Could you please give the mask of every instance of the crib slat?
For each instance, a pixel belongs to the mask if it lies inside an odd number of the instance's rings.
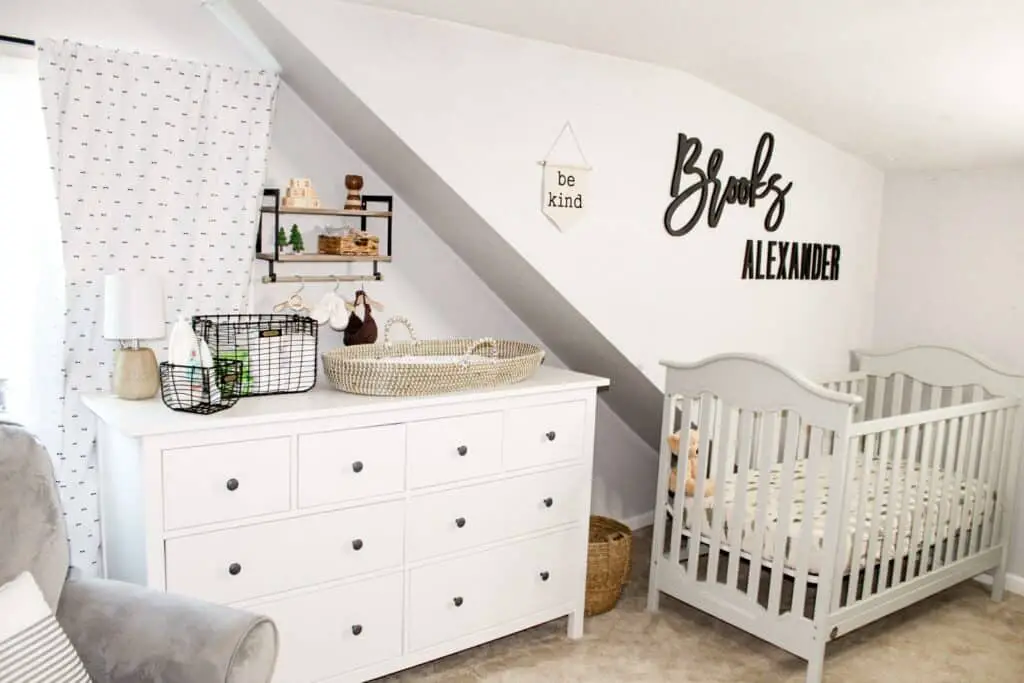
[[[770,579],[768,613],[774,615],[779,614],[782,583],[784,576],[786,544],[788,529],[786,523],[791,517],[791,504],[793,493],[793,483],[795,464],[798,452],[802,451],[804,440],[804,429],[802,417],[791,411],[785,411],[785,442],[780,481],[778,520],[775,525],[772,547],[773,555]],[[759,480],[759,487],[769,487],[770,483],[767,477]]]
[[[663,397],[662,436],[659,451],[659,461],[651,554],[651,565],[664,561],[664,545],[667,510],[669,480],[671,468],[671,453],[666,437],[674,431],[674,421],[676,406],[676,400],[674,396],[667,394]],[[648,605],[649,609],[656,609],[658,597],[657,588],[653,579],[649,590]],[[676,517],[677,526],[681,521]]]
[[[765,524],[769,499],[769,487],[766,483],[770,476],[771,469],[775,465],[778,455],[781,421],[779,412],[763,414],[759,423],[757,461],[756,468],[759,475],[756,496],[756,510],[747,589],[747,595],[755,604],[758,600],[763,557]]]
[[[920,470],[916,457],[921,434],[921,425],[917,424],[908,428],[907,446],[901,457],[905,459],[904,472],[898,507],[899,511],[896,538],[898,545],[895,558],[900,568],[904,560],[909,560],[912,539],[911,532],[913,520],[913,508],[911,504],[912,488],[914,484],[919,482]],[[894,578],[893,587],[905,581],[907,574],[899,570]]]
[[[969,493],[971,482],[976,478],[977,457],[980,445],[981,429],[981,423],[980,414],[970,415],[970,441],[967,452],[963,477],[960,483],[960,487],[968,486],[965,490]],[[960,510],[959,533],[959,541],[957,545],[956,561],[961,560],[970,554],[968,546],[970,538],[968,519],[969,510],[973,514],[973,507],[971,503],[971,499],[965,496]]]
[[[963,538],[962,525],[963,503],[960,499],[960,492],[966,477],[966,463],[968,458],[970,439],[971,417],[968,416],[957,420],[959,434],[954,457],[955,461],[954,479],[950,486],[950,492],[951,496],[949,518],[949,530],[947,534],[947,542],[943,560],[944,565],[957,560],[961,543]],[[957,507],[953,508],[953,501],[956,501]]]
[[[953,493],[956,482],[955,466],[957,445],[959,437],[959,431],[960,419],[950,419],[945,421],[946,429],[941,460],[941,465],[938,469],[938,477],[935,485],[941,492],[941,496],[937,504],[934,533],[935,537],[935,547],[933,563],[933,567],[944,567],[948,560],[949,549],[952,544],[953,539],[950,521]],[[939,462],[938,455],[935,460]]]
[[[733,510],[729,526],[728,541],[730,548],[727,572],[727,586],[738,589],[738,574],[740,563],[743,537],[748,529],[746,520],[748,479],[756,423],[761,421],[762,415],[748,410],[741,413],[739,423],[739,437],[737,453],[738,469],[734,490]],[[760,567],[751,564],[748,581],[752,581],[755,573]]]
[[[925,517],[929,512],[932,502],[928,500],[928,506],[925,505],[925,497],[931,495],[933,490],[929,488],[932,472],[932,455],[934,446],[935,430],[935,423],[929,422],[924,424],[922,432],[920,460],[918,464],[917,491],[915,498],[910,530],[910,539],[908,543],[908,581],[918,576],[918,564],[915,560],[915,556],[920,548],[922,569],[926,561],[928,549],[925,543],[924,529],[925,525]]]
[[[939,566],[943,540],[945,536],[940,519],[941,510],[947,496],[944,473],[945,447],[948,439],[951,420],[942,420],[936,424],[929,468],[930,473],[927,482],[928,499],[923,522],[923,542],[921,574],[932,571]]]
[[[873,378],[873,397],[869,414],[869,419],[877,419],[884,416],[884,411],[885,391],[887,383],[885,378],[877,376]]]
[[[913,378],[908,378],[910,385],[910,399],[907,412],[910,413],[921,412],[923,405],[923,383]]]
[[[996,412],[993,439],[989,455],[990,463],[984,491],[985,501],[985,509],[981,533],[981,549],[988,549],[993,544],[993,538],[998,539],[998,536],[993,537],[995,522],[995,501],[994,494],[999,483],[1003,467],[1005,428],[1007,420],[1007,409]]]
[[[823,466],[823,435],[819,427],[809,426],[810,433],[807,438],[807,449],[805,467],[806,478],[804,483],[803,510],[797,547],[795,567],[796,571],[793,598],[793,613],[802,616],[805,602],[809,572],[810,556],[814,539],[814,520],[818,498],[824,494],[818,487],[819,473]],[[792,515],[779,520],[788,526],[783,520],[790,520]],[[823,581],[829,577],[821,577]]]
[[[883,576],[880,583],[883,589],[888,586],[892,577],[891,571],[892,567],[890,563],[898,560],[898,544],[897,537],[898,519],[895,513],[898,500],[897,493],[898,484],[901,480],[903,466],[902,457],[905,441],[906,428],[897,429],[891,454],[892,462],[892,472],[889,482],[889,490],[887,498],[887,511],[884,516],[885,522],[882,562],[882,568]]]
[[[995,422],[995,413],[989,412],[982,414],[982,436],[979,454],[978,472],[971,491],[972,508],[971,539],[972,554],[979,552],[983,549],[981,528],[985,519],[985,486],[988,479],[993,449]]]
[[[962,405],[967,402],[969,387],[964,386],[953,387],[951,391],[951,405],[957,406],[958,405]]]
[[[854,457],[854,468],[857,474],[855,480],[856,488],[848,487],[848,500],[853,504],[853,492],[857,493],[857,502],[854,532],[850,542],[849,580],[847,584],[846,606],[852,605],[858,582],[857,579],[861,556],[865,557],[864,568],[867,570],[872,560],[867,554],[865,531],[868,522],[865,518],[869,493],[872,481],[871,477],[876,434],[872,433],[865,436],[865,454],[849,453],[848,457]],[[870,580],[869,574],[865,571],[865,584]],[[852,505],[844,505],[844,513]],[[844,520],[844,531],[848,524],[848,520]]]
[[[891,416],[896,416],[904,414],[904,376],[898,373],[893,375],[890,380],[891,394],[891,407],[890,405]]]
[[[879,556],[879,536],[883,529],[882,498],[881,494],[885,480],[890,456],[891,438],[891,431],[887,431],[881,433],[876,477],[873,491],[874,495],[869,536],[869,542],[865,566],[866,570],[864,588],[861,595],[862,599],[874,594],[873,569],[877,564]]]
[[[670,567],[679,567],[683,533],[685,526],[684,519],[685,511],[684,507],[686,499],[684,486],[686,467],[686,446],[688,442],[690,426],[693,416],[694,398],[685,395],[681,400],[680,444],[676,467],[676,486],[673,498],[673,518],[670,551]],[[696,566],[688,563],[686,571],[696,576]],[[660,536],[656,534],[655,539],[661,540],[664,536],[663,531]],[[691,527],[695,524],[693,518],[688,520]],[[668,487],[667,479],[663,486],[667,493]],[[694,539],[691,531],[690,542],[693,545]],[[673,419],[675,409],[673,405]],[[697,513],[696,508],[691,508]]]
[[[690,527],[690,536],[688,558],[688,568],[696,579],[699,571],[699,560],[705,516],[704,489],[707,479],[707,472],[709,460],[712,456],[709,443],[714,437],[714,443],[719,444],[718,433],[712,434],[712,426],[718,423],[717,413],[721,406],[717,398],[703,393],[699,416],[698,472],[695,491],[691,500],[692,520]],[[688,449],[688,441],[686,446],[681,445],[680,473],[677,477],[677,489],[681,488],[686,476],[681,476],[685,465],[685,453]]]
[[[1006,503],[1010,488],[1010,479],[1013,469],[1011,465],[1013,460],[1016,456],[1013,452],[1013,438],[1018,413],[1017,409],[1007,409],[1004,431],[1004,438],[1002,448],[1003,455],[999,478],[996,489],[991,494],[995,496],[993,531],[993,543],[1002,543],[1004,528],[1003,530],[1005,514],[1013,514],[1012,510],[1007,509]]]
[[[736,431],[733,426],[738,425],[741,411],[723,406],[716,424],[716,432],[720,429],[726,434],[725,444],[716,438],[714,452],[711,456],[713,462],[714,482],[713,505],[709,533],[710,538],[707,571],[707,582],[718,582],[719,555],[722,549],[728,512],[725,500],[726,476],[732,474],[734,462],[740,457],[736,449]],[[735,495],[740,496],[741,492],[736,488]],[[729,548],[738,553],[740,548]]]

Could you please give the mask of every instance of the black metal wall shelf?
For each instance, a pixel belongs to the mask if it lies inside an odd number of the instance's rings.
[[[377,264],[392,262],[392,239],[393,197],[389,195],[362,195],[360,210],[326,208],[316,209],[281,206],[281,191],[277,188],[265,188],[263,192],[264,202],[268,196],[274,199],[273,205],[263,204],[260,210],[255,248],[257,259],[268,262],[268,274],[262,277],[263,283],[333,281],[366,281],[383,279]],[[351,216],[359,218],[361,231],[366,232],[369,219],[386,219],[385,253],[377,256],[353,256],[312,253],[290,254],[281,254],[277,242],[276,236],[281,226],[281,215]],[[372,263],[372,274],[363,275],[313,276],[279,276],[275,271],[275,264],[283,263],[315,262]],[[273,251],[263,252],[263,221],[265,216],[273,216]],[[370,205],[384,205],[386,210],[371,210]]]

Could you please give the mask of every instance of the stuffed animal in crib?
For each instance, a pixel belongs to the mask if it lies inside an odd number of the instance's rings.
[[[687,456],[687,473],[684,482],[685,495],[693,496],[695,492],[699,468],[699,433],[696,425],[691,425],[689,432],[689,446]],[[679,431],[667,437],[668,443],[673,454],[679,457],[681,441],[681,435]],[[677,476],[678,464],[672,468],[670,476],[669,489],[671,493],[676,493],[678,474]],[[708,497],[714,495],[714,484],[710,479],[706,479],[703,496]]]

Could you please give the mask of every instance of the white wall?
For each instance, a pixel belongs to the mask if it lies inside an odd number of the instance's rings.
[[[1024,287],[1024,211],[1020,206],[1024,188],[1024,165],[1018,167],[941,173],[894,173],[886,175],[882,234],[879,259],[874,345],[885,348],[921,343],[949,345],[978,353],[1006,369],[1024,374],[1024,307],[1021,302]],[[1024,506],[1019,506],[1015,548],[1010,571],[1024,577]]]
[[[659,387],[664,377],[661,358],[691,359],[732,349],[769,354],[815,376],[846,369],[848,349],[870,340],[882,182],[880,172],[752,105],[678,71],[429,19],[327,0],[262,0],[263,4],[311,50],[424,161]],[[703,165],[713,146],[725,149],[724,174],[749,174],[757,139],[767,129],[778,136],[771,168],[793,182],[778,240],[838,242],[843,249],[839,282],[752,282],[739,279],[745,239],[770,237],[761,226],[767,202],[755,209],[730,206],[716,231],[701,226],[683,238],[670,237],[661,226],[667,203],[678,131],[704,139]],[[570,120],[593,167],[589,218],[564,234],[552,227],[539,210],[539,161],[566,120]]]
[[[397,196],[394,225],[395,262],[380,266],[386,280],[370,285],[369,292],[386,306],[376,317],[382,325],[390,315],[408,316],[421,337],[496,336],[538,342],[535,336],[473,272]],[[5,33],[36,39],[46,37],[65,38],[121,49],[136,49],[174,57],[255,67],[253,57],[198,3],[185,0],[100,0],[87,5],[71,0],[10,0],[0,5],[0,25]],[[281,85],[272,135],[267,184],[282,185],[292,176],[310,177],[326,205],[342,203],[345,173],[362,173],[366,182],[365,191],[388,195],[392,191],[285,85]],[[594,511],[636,521],[651,509],[650,485],[630,476],[631,462],[651,460],[650,450],[603,402],[599,402]],[[254,283],[255,309],[266,312],[296,289],[294,285],[265,285]],[[305,265],[280,268],[281,273],[334,273],[336,269]],[[300,217],[308,248],[315,244],[314,227],[324,221]],[[341,345],[341,335],[325,328],[321,334],[322,349]],[[304,293],[313,302],[334,285],[310,285]],[[266,263],[255,263],[256,280],[266,271]],[[346,282],[344,293],[350,297],[355,284]],[[547,362],[561,367],[558,357],[550,356]],[[24,47],[24,55],[35,58],[32,50]]]

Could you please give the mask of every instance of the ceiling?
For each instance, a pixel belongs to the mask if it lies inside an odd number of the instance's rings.
[[[963,168],[1024,163],[1024,0],[714,0],[381,0],[348,0],[358,3],[444,19],[507,33],[681,69],[779,115],[831,143],[884,168]]]

